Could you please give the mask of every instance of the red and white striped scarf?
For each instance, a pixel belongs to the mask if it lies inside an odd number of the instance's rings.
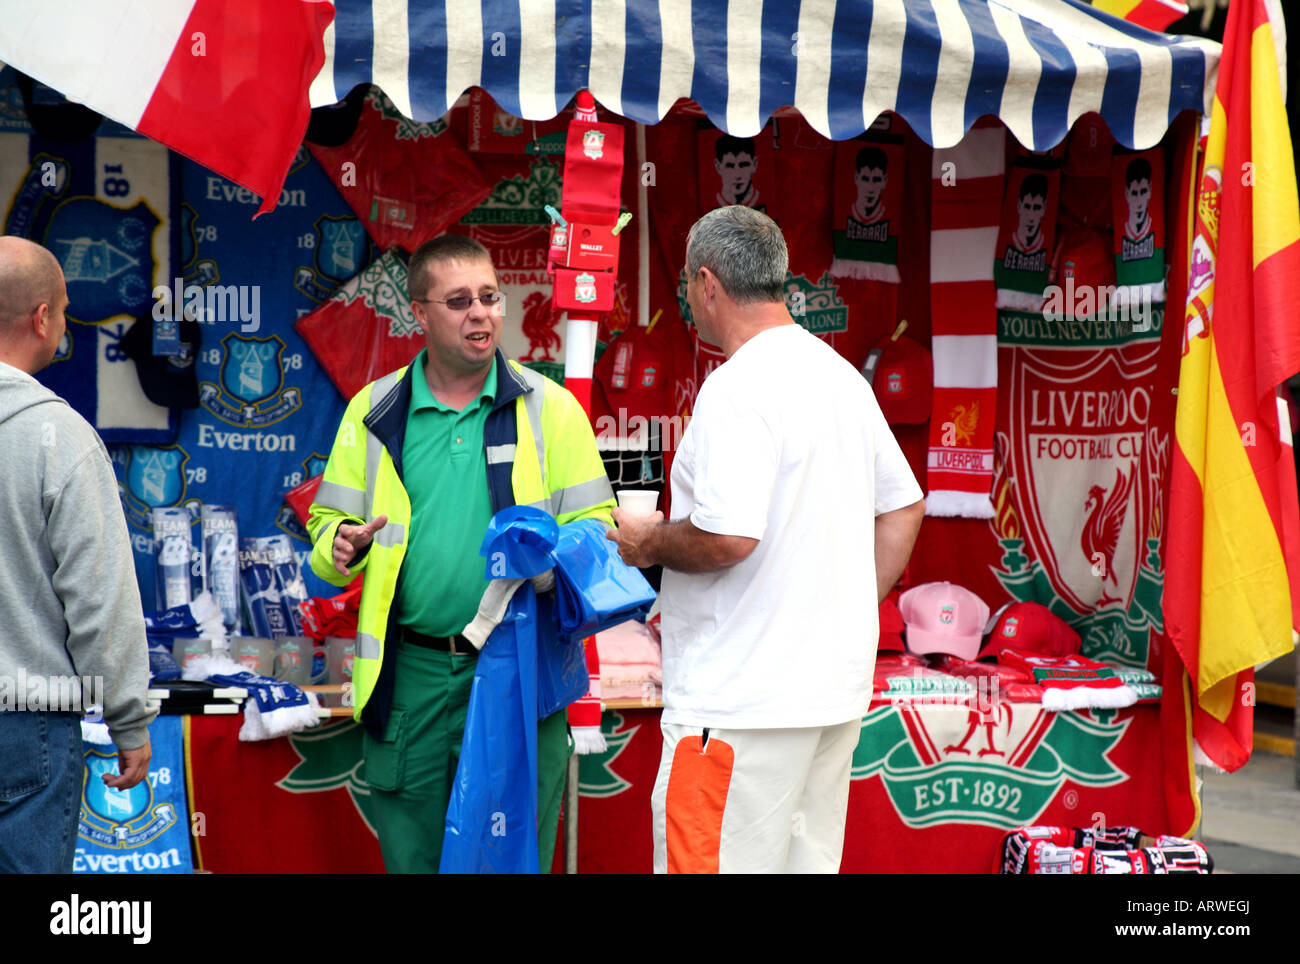
[[[932,164],[931,317],[934,384],[927,473],[929,490],[926,500],[926,515],[993,518],[993,508],[989,497],[992,481],[994,423],[997,400],[997,335],[993,268],[1005,178],[1005,133],[999,121],[987,118],[977,122],[957,147],[934,151]]]

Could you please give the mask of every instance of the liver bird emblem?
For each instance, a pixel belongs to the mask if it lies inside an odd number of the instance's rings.
[[[973,402],[970,406],[958,405],[951,410],[949,420],[953,425],[956,440],[957,444],[969,445],[973,440],[979,422],[979,402]]]
[[[1102,486],[1094,485],[1090,488],[1084,507],[1089,513],[1082,532],[1081,549],[1096,571],[1101,566],[1100,576],[1103,584],[1103,598],[1098,602],[1107,601],[1104,588],[1107,581],[1118,587],[1118,580],[1113,562],[1133,488],[1136,466],[1132,465],[1127,476],[1117,467],[1115,481],[1109,492]]]
[[[555,326],[559,318],[559,313],[554,311],[550,297],[539,292],[532,292],[527,295],[522,304],[523,315],[521,325],[522,332],[529,339],[529,351],[526,356],[521,356],[519,360],[526,362],[540,360],[535,357],[539,350],[543,353],[542,361],[555,361],[552,351],[561,348],[561,338],[555,330]]]

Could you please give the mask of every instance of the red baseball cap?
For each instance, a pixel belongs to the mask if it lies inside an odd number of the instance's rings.
[[[626,410],[626,416],[663,416],[671,414],[671,391],[670,352],[665,336],[635,324],[621,333],[606,349],[594,366],[593,376],[602,388],[612,417],[617,417],[619,408]]]
[[[888,424],[922,424],[930,418],[932,403],[933,372],[931,355],[921,344],[912,339],[902,336],[883,338],[868,357],[872,389]]]
[[[988,641],[978,655],[980,659],[997,654],[1003,648],[1011,648],[1040,655],[1057,657],[1080,653],[1081,641],[1079,634],[1042,604],[1034,602],[1015,602],[1006,606],[996,618]]]

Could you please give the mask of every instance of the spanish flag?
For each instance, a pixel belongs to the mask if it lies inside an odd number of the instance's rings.
[[[1280,89],[1275,48],[1265,0],[1234,0],[1230,8],[1196,199],[1175,431],[1164,611],[1169,636],[1186,672],[1183,725],[1199,751],[1196,758],[1232,772],[1248,760],[1253,744],[1254,665],[1290,651],[1300,584],[1296,483],[1288,420],[1279,416],[1278,386],[1300,370],[1300,217],[1290,135]]]
[[[1093,6],[1138,25],[1154,31],[1163,31],[1176,20],[1186,15],[1189,11],[1188,4],[1179,0],[1093,0]]]

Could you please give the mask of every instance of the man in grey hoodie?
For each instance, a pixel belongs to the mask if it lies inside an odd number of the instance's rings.
[[[0,515],[6,520],[5,563],[0,568],[0,872],[72,872],[84,770],[79,719],[86,705],[102,701],[104,718],[118,751],[119,774],[103,776],[107,786],[125,791],[146,777],[151,753],[147,727],[157,712],[146,704],[148,657],[141,603],[115,477],[105,447],[93,428],[64,401],[31,377],[50,363],[65,332],[66,287],[59,263],[48,250],[20,238],[0,236]]]

